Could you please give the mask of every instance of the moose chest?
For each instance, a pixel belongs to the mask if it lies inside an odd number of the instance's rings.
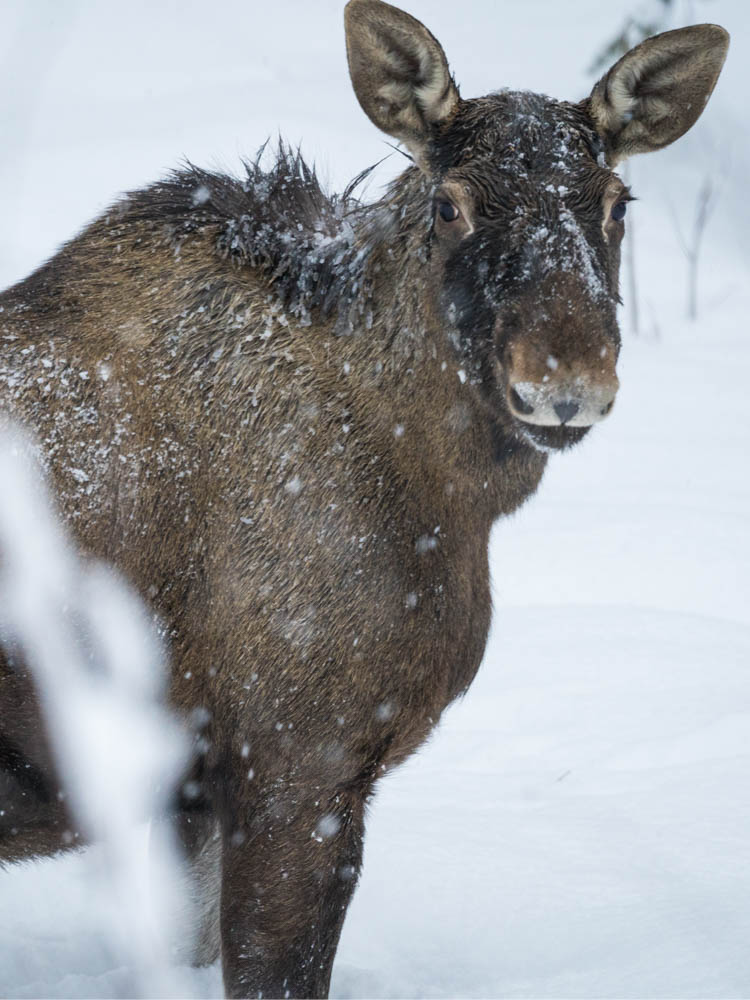
[[[236,718],[237,728],[246,732],[249,714],[275,744],[283,732],[285,746],[298,755],[302,748],[329,747],[344,727],[366,756],[379,747],[380,759],[388,763],[400,760],[423,741],[447,705],[468,687],[482,659],[490,620],[490,602],[487,548],[489,524],[474,526],[418,513],[409,515],[409,504],[357,504],[340,488],[326,502],[324,490],[315,488],[311,472],[300,490],[283,490],[270,517],[242,527],[239,539],[216,551],[217,566],[210,573],[226,588],[214,603],[226,617],[224,633],[235,638],[217,691],[224,702],[244,706]]]
[[[482,661],[490,622],[491,608],[486,538],[480,529],[473,538],[452,539],[447,535],[425,553],[422,549],[425,540],[420,536],[416,546],[416,561],[404,570],[414,588],[408,592],[405,610],[389,644],[393,667],[388,674],[388,682],[400,695],[407,711],[402,718],[402,726],[394,741],[391,757],[396,763],[414,750],[437,721],[445,708],[470,685]]]

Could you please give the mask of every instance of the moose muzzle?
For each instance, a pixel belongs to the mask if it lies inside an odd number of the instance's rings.
[[[570,378],[554,379],[549,376],[547,381],[509,380],[507,391],[508,406],[515,417],[525,423],[540,426],[587,427],[604,419],[611,412],[619,383],[613,372],[605,378],[593,378],[582,375]]]

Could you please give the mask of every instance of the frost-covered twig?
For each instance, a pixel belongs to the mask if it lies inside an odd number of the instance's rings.
[[[136,597],[107,566],[82,561],[74,552],[53,510],[36,462],[34,445],[15,427],[0,433],[0,626],[16,647],[21,648],[34,677],[54,754],[72,810],[87,837],[100,843],[105,862],[100,884],[108,904],[111,944],[120,962],[132,970],[131,996],[187,995],[169,965],[169,936],[183,907],[177,897],[179,881],[176,856],[160,823],[153,839],[154,864],[146,866],[138,824],[162,811],[185,760],[185,742],[175,721],[161,705],[165,682],[161,651],[143,609]]]

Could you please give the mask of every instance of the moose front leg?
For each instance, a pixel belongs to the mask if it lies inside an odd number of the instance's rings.
[[[223,967],[226,992],[228,997],[327,997],[332,965],[346,910],[355,886],[361,863],[363,832],[364,796],[348,791],[297,804],[288,813],[274,808],[274,819],[254,817],[250,831],[234,824],[226,824],[224,834],[221,912]]]

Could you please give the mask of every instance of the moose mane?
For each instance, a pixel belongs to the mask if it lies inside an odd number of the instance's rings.
[[[166,225],[170,241],[178,247],[195,232],[211,230],[215,235],[217,253],[238,267],[249,266],[259,270],[272,285],[277,302],[303,325],[310,325],[314,312],[325,317],[338,313],[337,333],[350,333],[364,321],[367,326],[367,263],[371,253],[402,214],[394,204],[399,198],[394,187],[379,201],[368,205],[354,195],[378,164],[366,168],[352,180],[340,194],[326,192],[314,168],[306,162],[300,151],[280,142],[271,166],[262,166],[267,143],[252,160],[243,161],[244,178],[206,170],[189,163],[148,188],[128,194],[122,208],[127,219],[154,225]]]

